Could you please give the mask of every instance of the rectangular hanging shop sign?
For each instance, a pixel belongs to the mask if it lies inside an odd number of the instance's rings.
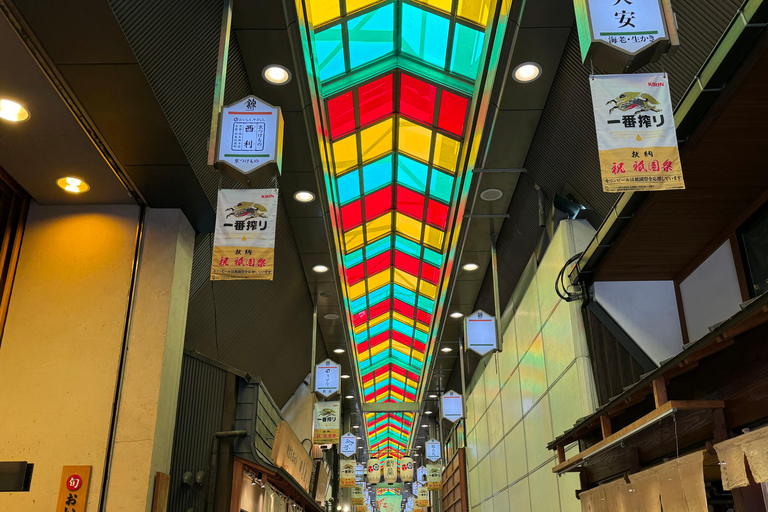
[[[678,149],[674,116],[669,89],[669,81],[666,73],[611,75],[594,75],[590,76],[603,190],[609,192],[675,190],[685,188]]]
[[[441,450],[439,440],[431,439],[425,443],[425,448],[426,456],[427,460],[432,461],[436,461],[441,459]]]
[[[55,512],[84,511],[86,506],[88,494],[92,466],[64,466],[62,470],[58,499]]]
[[[317,402],[315,405],[315,412],[313,444],[337,444],[340,440],[340,426],[341,410],[339,401],[333,401],[331,402]]]
[[[352,459],[342,459],[340,462],[340,473],[339,488],[355,488],[356,478],[355,472],[356,466],[356,462]]]
[[[211,275],[211,280],[272,280],[274,271],[274,256],[276,221],[279,189],[254,189],[252,190],[219,190],[218,197]]]
[[[451,390],[441,396],[441,416],[452,423],[463,417],[463,399],[461,395]]]
[[[353,488],[351,501],[353,505],[364,505],[365,501],[365,494],[363,485],[358,485]]]
[[[441,489],[442,483],[442,469],[440,465],[436,464],[427,464],[427,489],[431,491],[436,491]]]
[[[498,339],[496,325],[496,318],[481,310],[478,310],[465,318],[464,325],[466,345],[467,350],[471,350],[482,357],[491,352],[498,350]]]
[[[427,486],[421,486],[419,488],[416,500],[416,506],[423,507],[428,507],[430,503],[430,499],[429,492]]]
[[[272,451],[272,459],[278,467],[281,467],[297,481],[305,491],[309,491],[310,480],[313,467],[313,462],[306,450],[294,433],[289,425],[286,421],[282,421],[278,426],[275,435]]]

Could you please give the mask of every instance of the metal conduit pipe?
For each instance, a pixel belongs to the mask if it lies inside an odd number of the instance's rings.
[[[216,482],[218,474],[218,457],[220,438],[228,438],[243,437],[247,436],[247,431],[243,430],[237,430],[235,431],[222,431],[214,433],[212,437],[211,454],[208,476],[209,481],[207,490],[206,511],[213,512],[215,494]]]

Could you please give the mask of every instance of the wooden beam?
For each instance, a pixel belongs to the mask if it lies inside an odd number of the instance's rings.
[[[729,437],[728,429],[727,427],[723,409],[716,409],[712,411],[713,417],[713,433],[714,441],[717,443],[727,440]]]
[[[724,401],[668,401],[653,411],[613,434],[588,448],[571,458],[559,464],[552,468],[553,473],[557,473],[568,470],[572,466],[579,463],[595,452],[640,428],[646,426],[646,424],[654,422],[659,417],[667,413],[672,409],[685,410],[720,409],[724,408]]]
[[[668,402],[667,392],[666,387],[665,379],[663,376],[653,380],[652,385],[654,396],[656,408],[658,408],[664,404]]]
[[[561,444],[557,446],[558,463],[563,463],[565,460],[565,454],[564,445]]]
[[[600,416],[600,421],[603,440],[610,436],[613,432],[612,431],[612,427],[610,417],[606,415],[602,415],[604,416]]]

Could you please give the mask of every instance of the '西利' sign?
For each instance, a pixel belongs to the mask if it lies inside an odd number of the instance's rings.
[[[684,185],[669,86],[668,76],[664,73],[647,74],[609,75],[594,75],[590,77],[602,182],[604,192],[647,191],[685,189]]]
[[[610,73],[620,73],[631,72],[648,63],[657,61],[660,56],[679,44],[671,6],[671,0],[574,0],[574,5],[583,62]]]
[[[355,454],[357,450],[357,440],[355,435],[349,432],[341,437],[340,446],[339,451],[344,455],[349,457]]]
[[[441,459],[441,452],[439,440],[431,439],[425,443],[426,458],[431,461],[436,461]]]
[[[313,441],[314,444],[335,444],[339,442],[340,438],[340,423],[341,413],[339,400],[329,402],[317,402],[315,405],[315,415]]]
[[[496,325],[496,318],[481,310],[478,310],[465,318],[465,323],[464,321],[466,346],[467,350],[472,350],[482,357],[488,353],[498,349],[498,345]]]
[[[320,394],[326,397],[330,397],[339,391],[340,387],[340,365],[328,359],[327,359],[316,366],[315,377],[315,391]]]
[[[283,119],[281,109],[268,104],[256,97],[250,95],[231,105],[223,107],[220,118],[215,164],[220,170],[224,170],[235,179],[246,184],[261,181],[271,176],[275,171],[279,171],[282,163]]]
[[[463,417],[463,400],[461,395],[451,390],[441,396],[441,416],[451,422],[454,422]]]
[[[267,189],[235,190],[218,190],[218,200],[211,273],[211,280],[272,280],[274,272],[274,253],[276,220],[279,189]]]

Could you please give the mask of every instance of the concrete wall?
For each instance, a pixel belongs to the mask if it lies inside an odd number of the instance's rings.
[[[467,410],[467,461],[469,472],[470,508],[472,512],[580,512],[580,504],[573,491],[579,487],[578,476],[569,474],[559,478],[551,472],[556,454],[546,449],[546,444],[571,426],[579,418],[593,411],[597,403],[579,302],[567,303],[558,298],[553,288],[556,276],[569,257],[582,250],[590,238],[591,228],[578,221],[562,221],[503,336],[502,351],[485,358],[476,371],[468,387]],[[571,445],[565,455],[572,456],[577,448]]]

